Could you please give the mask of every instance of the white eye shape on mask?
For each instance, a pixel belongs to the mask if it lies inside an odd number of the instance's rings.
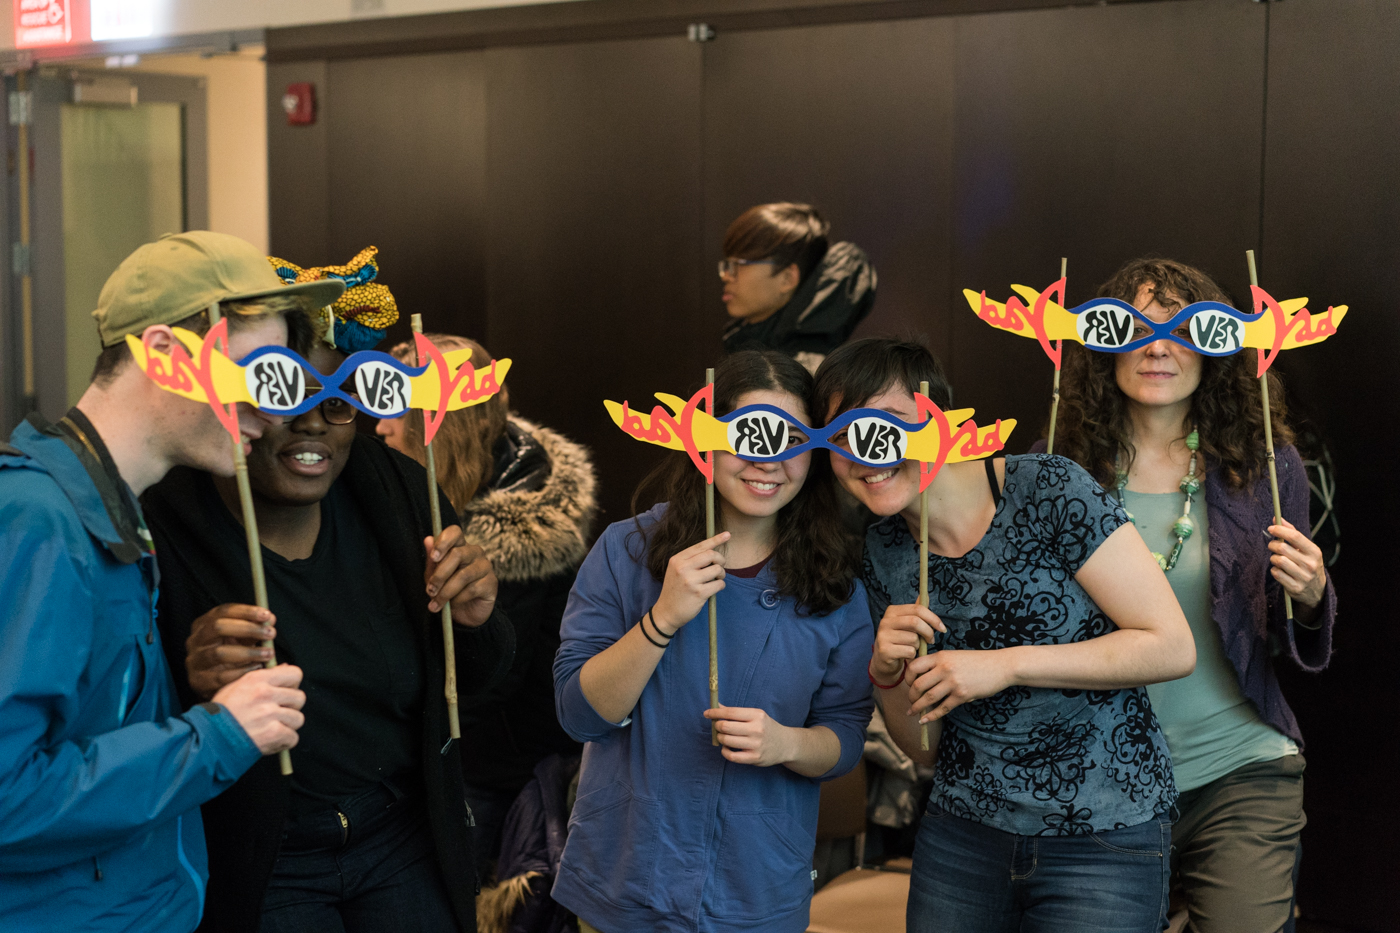
[[[774,459],[787,449],[790,435],[789,425],[784,419],[770,412],[762,411],[752,411],[729,422],[727,426],[727,438],[730,446],[740,458],[752,460]]]
[[[1244,325],[1238,318],[1217,310],[1206,310],[1196,313],[1190,320],[1189,331],[1192,343],[1202,351],[1212,354],[1231,354],[1240,351],[1243,345]]]
[[[271,352],[261,356],[245,369],[245,385],[259,410],[275,413],[293,409],[305,399],[306,381],[300,362],[285,353]]]
[[[873,465],[884,465],[897,463],[903,460],[907,449],[908,435],[903,429],[883,419],[872,417],[863,417],[850,422],[847,431],[847,439],[850,450],[861,460]]]
[[[407,411],[409,404],[409,386],[408,377],[390,365],[377,361],[368,361],[360,365],[355,371],[355,386],[363,406],[373,412],[376,417],[385,418],[395,417]]]
[[[1079,338],[1089,348],[1113,350],[1123,347],[1133,340],[1134,330],[1134,316],[1127,311],[1115,305],[1105,303],[1092,306],[1077,314],[1075,325]]]

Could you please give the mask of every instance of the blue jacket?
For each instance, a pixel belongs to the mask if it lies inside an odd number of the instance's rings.
[[[99,438],[90,452],[36,415],[15,430],[10,444],[24,455],[0,453],[0,770],[0,929],[71,931],[191,931],[200,920],[207,872],[199,805],[222,791],[260,757],[255,744],[227,711],[210,703],[178,716],[173,686],[153,620],[157,579],[154,559],[121,515],[140,515],[128,487],[117,478]]]
[[[728,763],[711,743],[709,722],[702,714],[709,704],[707,611],[676,634],[629,718],[616,725],[602,718],[582,695],[578,674],[586,661],[621,638],[657,600],[661,587],[638,559],[643,547],[631,520],[609,526],[579,570],[562,623],[562,642],[554,667],[558,720],[574,738],[586,742],[577,796],[553,898],[606,933],[757,930],[802,933],[808,922],[820,781],[838,777],[859,764],[873,704],[867,673],[874,633],[866,596],[858,581],[848,604],[825,617],[799,615],[793,600],[779,596],[769,567],[752,580],[729,576],[718,598],[719,695],[725,705],[762,709],[786,726],[828,726],[841,740],[839,763],[819,779],[805,778],[782,766],[763,768]],[[656,522],[664,505],[641,517],[645,526]]]

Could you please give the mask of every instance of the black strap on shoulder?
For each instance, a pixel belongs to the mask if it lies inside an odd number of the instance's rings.
[[[984,461],[986,468],[989,483],[995,506],[999,507],[1002,497],[1002,493],[995,469],[993,459],[989,457]]]

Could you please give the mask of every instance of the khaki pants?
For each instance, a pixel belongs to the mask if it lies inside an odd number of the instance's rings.
[[[1303,809],[1303,755],[1292,755],[1273,761],[1246,765],[1206,785],[1181,795],[1177,805],[1181,816],[1173,826],[1172,881],[1184,894],[1189,915],[1187,930],[1197,933],[1276,933],[1289,918],[1293,899],[1292,875],[1301,831],[1306,821]]]

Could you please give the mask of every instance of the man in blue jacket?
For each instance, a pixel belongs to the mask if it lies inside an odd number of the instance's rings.
[[[199,805],[223,791],[260,757],[294,746],[302,718],[301,671],[291,665],[252,673],[219,691],[209,702],[180,713],[155,623],[159,571],[136,496],[182,463],[225,475],[233,474],[232,444],[209,407],[162,390],[135,365],[124,342],[128,333],[167,353],[175,343],[171,325],[207,332],[207,307],[219,301],[230,324],[229,353],[236,360],[262,344],[286,344],[289,323],[305,316],[285,313],[306,303],[331,304],[343,287],[337,281],[284,286],[258,250],[235,237],[196,231],[147,244],[126,259],[105,285],[94,315],[104,348],[85,395],[56,425],[32,414],[0,448],[0,774],[0,928],[10,930],[191,931],[200,920],[208,871]],[[260,437],[265,417],[249,408],[238,413],[244,438]]]

